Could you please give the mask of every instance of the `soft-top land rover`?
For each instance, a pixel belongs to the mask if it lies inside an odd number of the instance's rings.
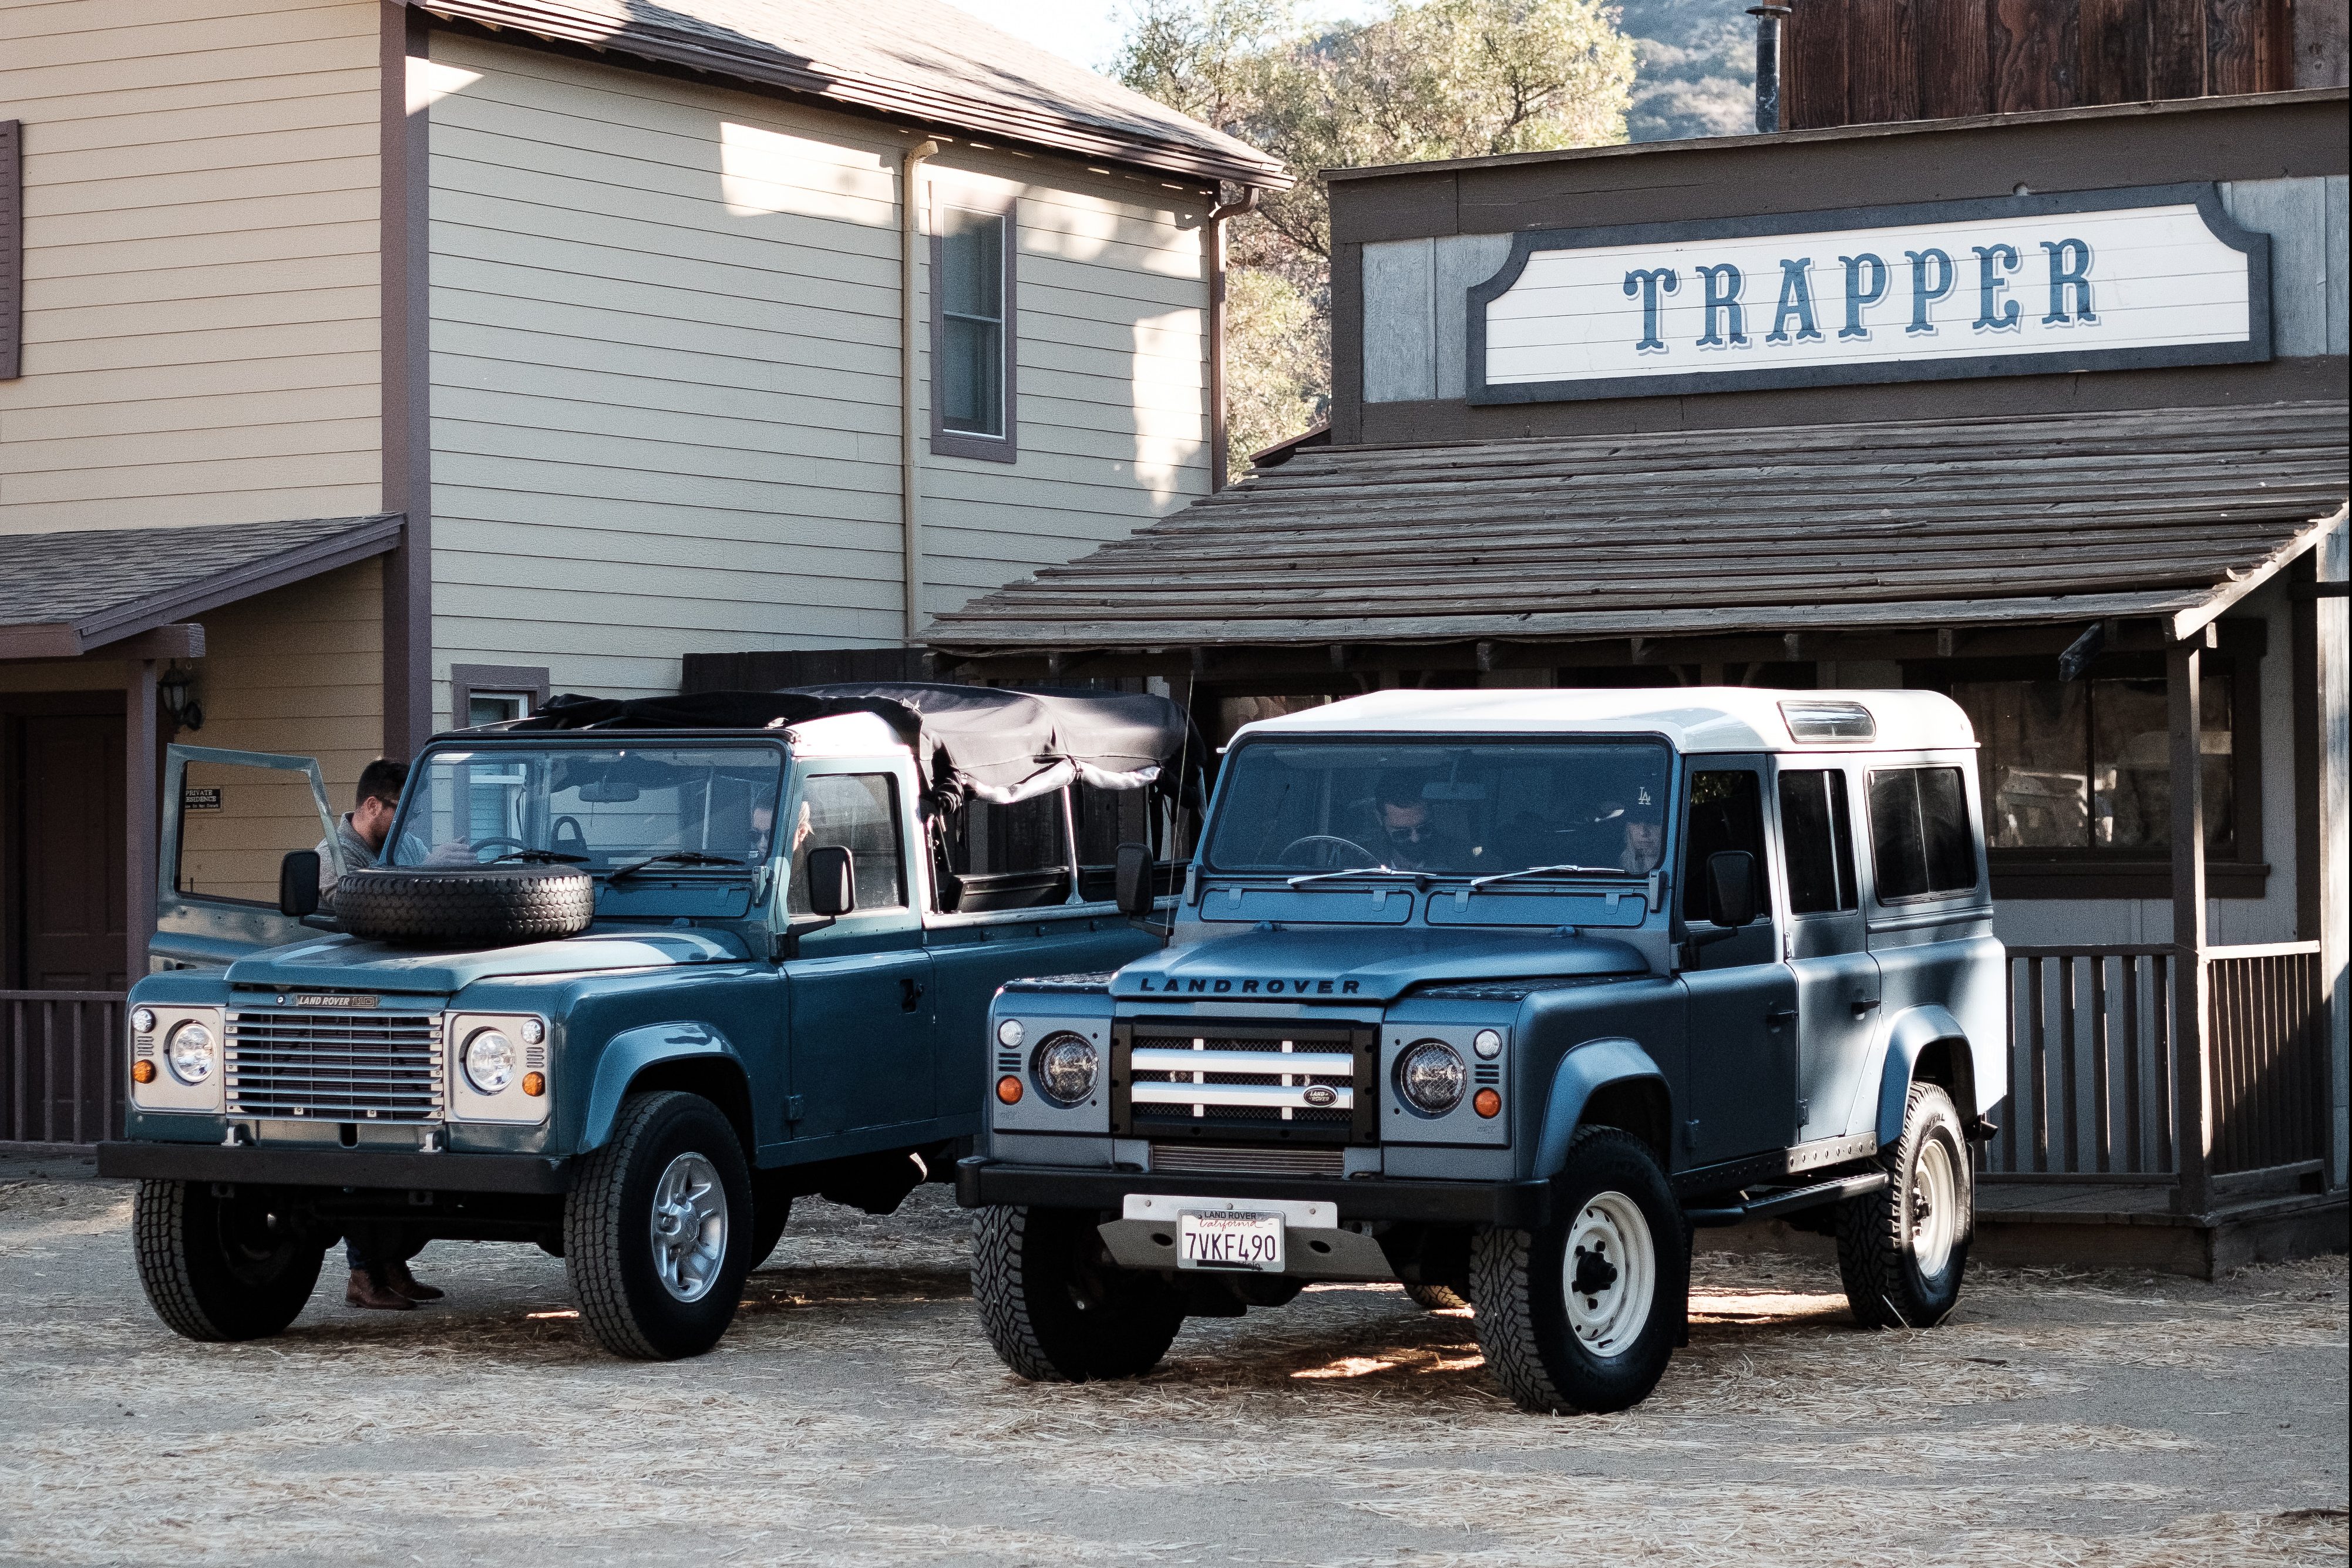
[[[992,1007],[986,1140],[958,1171],[961,1201],[975,1209],[978,1310],[1002,1359],[1028,1378],[1080,1380],[1141,1373],[1162,1357],[1184,1317],[1282,1304],[1312,1280],[1398,1280],[1428,1307],[1471,1305],[1492,1376],[1528,1410],[1617,1410],[1646,1396],[1685,1334],[1690,1228],[1771,1216],[1833,1236],[1850,1303],[1865,1324],[1934,1325],[1958,1298],[1972,1230],[1970,1146],[2004,1092],[2003,951],[1992,933],[1971,730],[1959,709],[1933,693],[1680,689],[1384,691],[1245,727],[1231,745],[1166,948],[1111,972],[1011,984]],[[1138,916],[1154,906],[1140,847],[1123,856],[1120,905]]]
[[[541,717],[437,737],[415,762],[380,868],[345,870],[324,917],[313,851],[286,857],[278,907],[190,894],[180,805],[218,803],[224,785],[186,784],[190,765],[319,773],[303,760],[173,748],[156,954],[183,967],[142,978],[128,998],[128,1139],[100,1147],[101,1172],[138,1179],[134,1228],[142,1282],[163,1321],[192,1339],[245,1339],[278,1332],[309,1300],[326,1246],[355,1223],[397,1224],[412,1237],[532,1241],[565,1259],[586,1325],[617,1353],[669,1358],[707,1349],[731,1321],[743,1279],[773,1247],[796,1195],[814,1194],[887,1213],[928,1175],[943,1181],[976,1131],[989,997],[1013,975],[1122,963],[1153,947],[1110,904],[1113,847],[1141,825],[1149,785],[1171,786],[1192,731],[1173,703],[1144,694],[1040,694],[911,684],[554,704]]]

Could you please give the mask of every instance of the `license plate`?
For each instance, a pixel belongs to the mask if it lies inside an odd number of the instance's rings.
[[[1285,1267],[1285,1223],[1282,1215],[1230,1211],[1187,1211],[1179,1215],[1179,1268],[1245,1271],[1281,1272]]]

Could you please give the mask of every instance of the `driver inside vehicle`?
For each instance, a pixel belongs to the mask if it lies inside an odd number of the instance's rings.
[[[1400,870],[1454,871],[1467,868],[1473,851],[1462,840],[1441,830],[1424,791],[1430,780],[1422,775],[1390,775],[1382,780],[1376,806],[1382,837],[1378,846],[1386,865]]]

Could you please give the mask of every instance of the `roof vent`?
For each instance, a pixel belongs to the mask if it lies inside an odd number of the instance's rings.
[[[1792,737],[1799,742],[1869,742],[1876,737],[1875,722],[1868,709],[1857,701],[1817,700],[1781,700],[1780,707]]]

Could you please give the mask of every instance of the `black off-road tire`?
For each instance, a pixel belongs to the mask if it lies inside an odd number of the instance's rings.
[[[1403,1290],[1417,1304],[1429,1311],[1438,1311],[1470,1309],[1470,1300],[1460,1291],[1447,1285],[1423,1281],[1403,1282]]]
[[[1929,1328],[1940,1322],[1955,1309],[1960,1294],[1973,1228],[1973,1175],[1968,1142],[1949,1094],[1935,1084],[1914,1084],[1907,1098],[1903,1135],[1894,1147],[1881,1151],[1877,1160],[1891,1178],[1885,1187],[1837,1205],[1835,1237],[1842,1281],[1855,1318],[1865,1327]],[[1958,1193],[1957,1229],[1944,1266],[1931,1274],[1924,1270],[1913,1242],[1923,1223],[1916,1208],[1921,1198],[1921,1163],[1931,1144],[1938,1144]]]
[[[1171,1343],[1184,1318],[1181,1296],[1158,1276],[1120,1268],[1111,1262],[1090,1212],[995,1205],[976,1213],[972,1268],[974,1293],[985,1331],[1000,1357],[1012,1371],[1032,1381],[1083,1382],[1142,1375],[1157,1365]]]
[[[737,1311],[749,1267],[756,1216],[749,1173],[733,1129],[716,1106],[701,1097],[677,1090],[631,1096],[621,1107],[610,1142],[580,1159],[564,1210],[564,1254],[568,1275],[583,1322],[608,1351],[631,1359],[670,1360],[699,1354],[719,1342]],[[690,1152],[708,1160],[718,1173],[727,1209],[719,1268],[709,1291],[691,1302],[679,1300],[664,1286],[656,1269],[652,1235],[656,1187],[673,1161]]]
[[[137,1267],[142,1287],[159,1318],[177,1334],[200,1342],[238,1342],[268,1337],[285,1330],[308,1304],[320,1271],[325,1244],[309,1235],[299,1222],[256,1198],[215,1198],[209,1184],[144,1179],[134,1194],[133,1233]]]
[[[575,867],[522,864],[354,869],[339,880],[334,896],[334,912],[346,931],[363,938],[410,946],[493,946],[566,937],[585,930],[593,919],[595,891],[593,879]]]
[[[1575,1137],[1553,1189],[1554,1217],[1540,1230],[1493,1229],[1481,1232],[1473,1243],[1471,1282],[1476,1332],[1492,1376],[1520,1408],[1536,1413],[1608,1412],[1625,1409],[1648,1396],[1663,1375],[1687,1322],[1690,1232],[1664,1172],[1648,1146],[1633,1134],[1612,1128],[1588,1128]],[[1631,1202],[1647,1230],[1654,1273],[1651,1300],[1623,1351],[1598,1356],[1580,1340],[1570,1321],[1565,1265],[1570,1234],[1587,1207],[1612,1194]]]

